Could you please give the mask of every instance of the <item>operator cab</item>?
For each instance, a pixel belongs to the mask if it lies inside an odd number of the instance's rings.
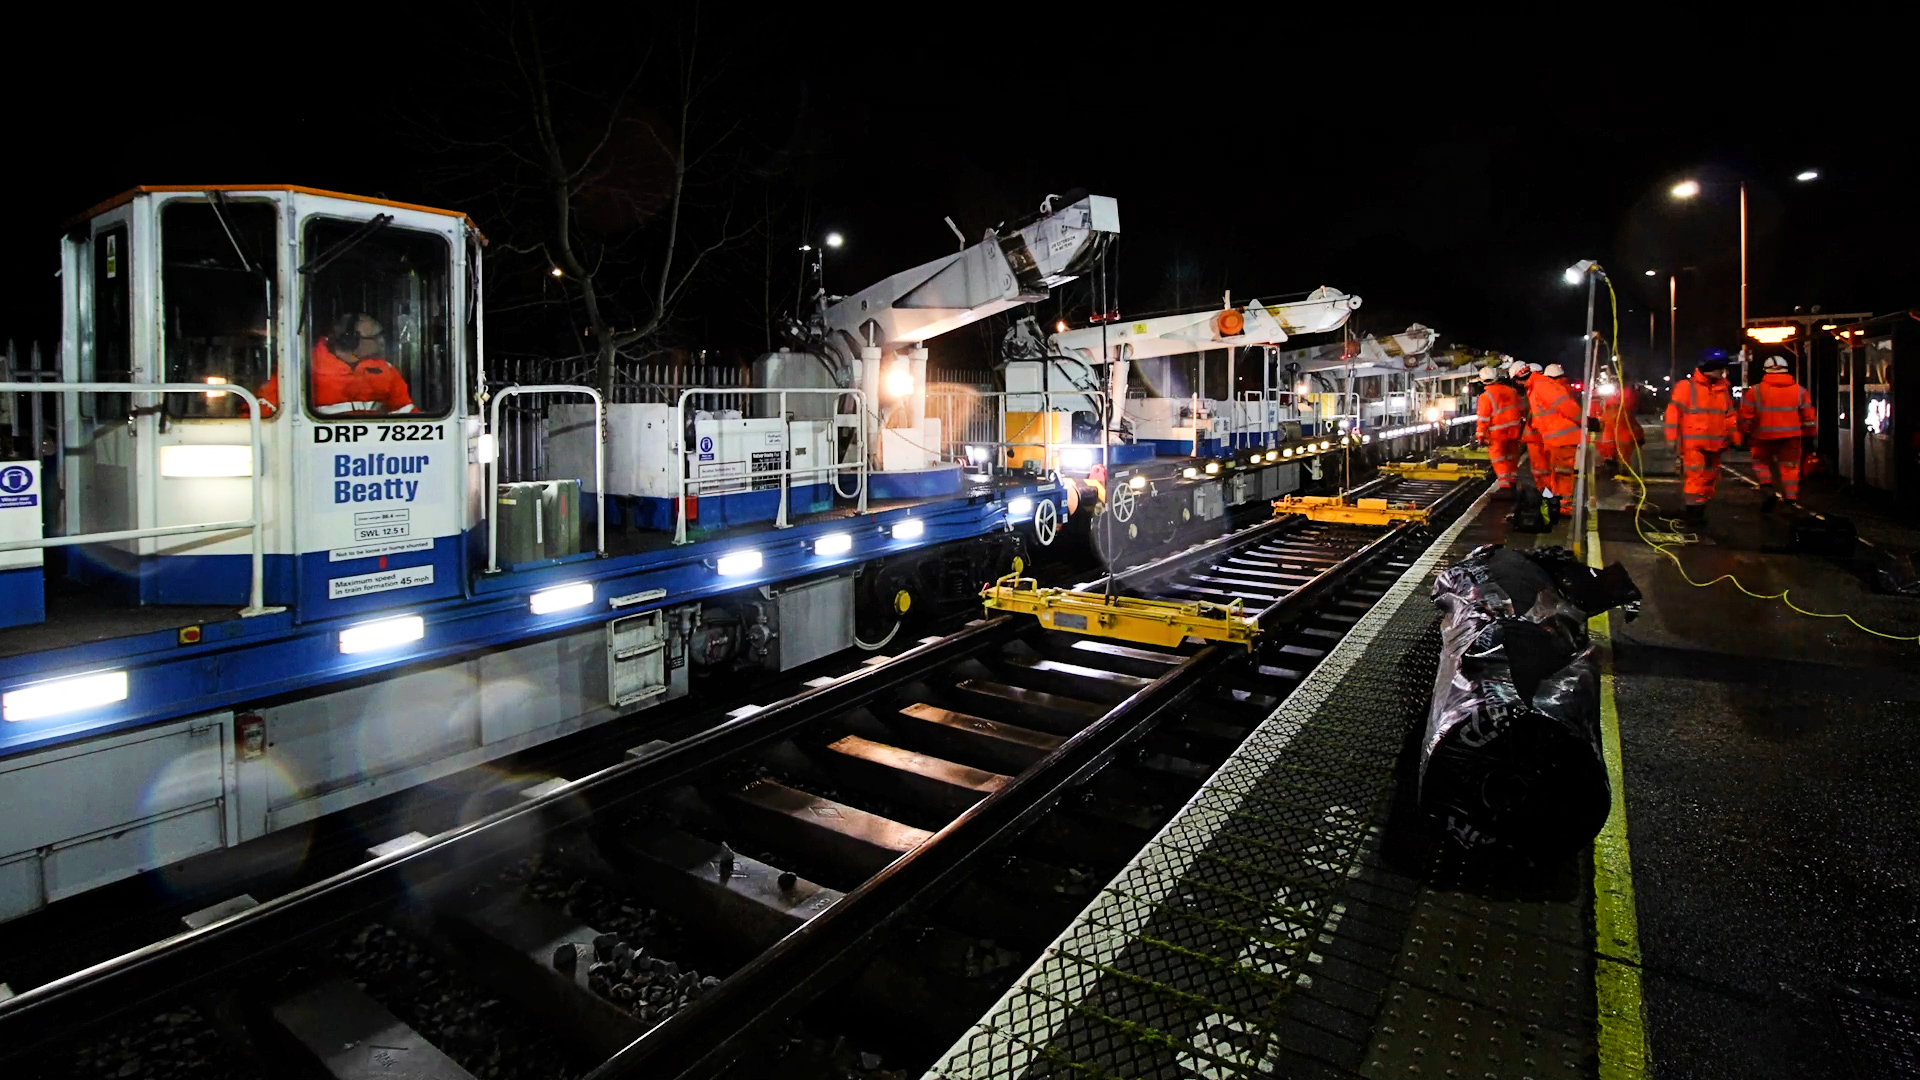
[[[133,604],[289,608],[302,622],[462,594],[468,576],[467,536],[478,517],[478,478],[468,450],[475,339],[479,233],[457,212],[287,186],[137,187],[75,220],[62,245],[63,318],[62,377],[67,382],[160,384],[181,389],[150,393],[79,392],[62,395],[61,503],[50,528],[68,534],[145,533],[68,548],[67,576]],[[224,388],[244,388],[258,404],[258,446],[249,398]]]

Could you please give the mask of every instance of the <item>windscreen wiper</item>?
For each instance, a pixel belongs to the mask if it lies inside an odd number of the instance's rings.
[[[364,223],[361,227],[344,239],[299,267],[298,272],[302,274],[317,274],[368,238],[393,222],[393,215],[382,213]]]
[[[214,190],[206,192],[210,206],[240,261],[244,270],[265,278],[270,277],[262,265],[250,257],[239,241],[227,217],[226,210],[228,200],[224,191]]]

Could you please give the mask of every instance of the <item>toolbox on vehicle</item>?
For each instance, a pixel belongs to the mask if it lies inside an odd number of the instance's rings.
[[[501,483],[497,495],[499,562],[507,567],[578,554],[580,539],[580,484],[578,479]]]

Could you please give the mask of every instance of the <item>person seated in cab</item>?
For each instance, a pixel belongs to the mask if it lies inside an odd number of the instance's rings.
[[[367,313],[347,313],[335,320],[333,331],[314,344],[310,359],[310,405],[314,414],[329,419],[413,414],[416,410],[406,380],[386,358],[382,323]],[[259,391],[263,417],[273,417],[279,410],[277,374]]]

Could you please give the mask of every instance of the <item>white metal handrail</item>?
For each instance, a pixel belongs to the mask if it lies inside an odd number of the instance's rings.
[[[999,440],[991,444],[995,449],[994,460],[996,468],[1005,466],[1000,451],[1022,447],[1041,447],[1050,451],[1068,446],[1091,449],[1094,444],[1063,444],[1051,442],[1043,438],[1037,441],[1014,441],[1008,437],[1007,422],[1007,399],[1013,397],[1042,397],[1042,408],[1038,410],[1020,410],[1040,413],[1071,412],[1071,410],[1055,409],[1053,401],[1055,396],[1078,399],[1086,399],[1095,405],[1096,415],[1103,418],[1109,416],[1109,399],[1106,391],[1075,389],[1058,390],[1047,389],[1036,391],[996,391],[991,394],[998,398]],[[1109,425],[1102,421],[1101,464],[1110,468],[1110,431],[1105,430]],[[1049,467],[1057,471],[1060,466],[1055,462],[1048,462]]]
[[[1282,424],[1300,421],[1299,409],[1294,400],[1296,394],[1291,388],[1268,387],[1261,390],[1248,390],[1239,392],[1237,403],[1244,406],[1258,406],[1259,417],[1250,428],[1242,427],[1228,432],[1235,448],[1250,447],[1271,447],[1278,444]],[[1232,424],[1238,425],[1237,410]]]
[[[21,392],[33,393],[236,394],[247,404],[252,461],[250,469],[251,519],[245,520],[199,523],[49,537],[38,540],[0,542],[0,552],[202,533],[247,530],[251,533],[251,580],[249,604],[238,613],[244,618],[285,609],[264,606],[264,555],[262,478],[265,462],[258,397],[245,387],[231,384],[87,382],[77,383],[11,382],[0,383],[0,393]]]
[[[864,418],[866,400],[863,391],[851,388],[763,388],[751,387],[705,388],[686,388],[678,397],[672,445],[679,461],[674,545],[687,544],[687,507],[689,458],[687,447],[682,444],[687,434],[686,404],[692,396],[704,394],[777,395],[780,418],[786,426],[786,465],[779,471],[780,497],[775,528],[790,528],[788,520],[790,477],[799,473],[833,472],[835,490],[838,495],[838,475],[849,467],[838,461],[826,466],[815,465],[802,469],[792,467],[791,421],[787,420],[788,395],[811,394],[854,397],[858,417]],[[856,514],[867,513],[868,481],[867,446],[864,420],[856,428],[858,434],[858,485]],[[753,471],[750,461],[746,479],[750,489],[755,476],[765,477],[766,471]]]
[[[488,574],[498,573],[497,554],[497,512],[492,504],[498,497],[496,484],[500,414],[503,403],[511,396],[539,393],[587,395],[594,404],[594,428],[595,486],[597,539],[596,554],[605,557],[605,507],[603,402],[599,392],[589,387],[561,384],[540,384],[536,385],[514,385],[503,388],[492,396],[487,452],[485,456],[485,495],[481,508],[488,521]]]
[[[995,468],[1003,467],[1004,459],[999,452],[1009,449],[1038,447],[1052,449],[1071,445],[1048,441],[1044,438],[1031,441],[1014,441],[1007,437],[1007,398],[1041,398],[1042,408],[1034,410],[1017,410],[1023,412],[1044,413],[1065,412],[1070,410],[1054,408],[1053,398],[1085,399],[1095,404],[1097,413],[1106,416],[1108,397],[1105,391],[1077,389],[1048,390],[992,391],[965,389],[928,392],[930,402],[935,396],[952,399],[968,398],[979,401],[994,400],[998,439],[958,438],[943,430],[942,456],[950,460],[960,460],[968,447],[990,448],[995,452],[990,456]],[[1097,444],[1072,444],[1077,448],[1091,449]],[[960,453],[955,453],[953,448],[960,448]]]

